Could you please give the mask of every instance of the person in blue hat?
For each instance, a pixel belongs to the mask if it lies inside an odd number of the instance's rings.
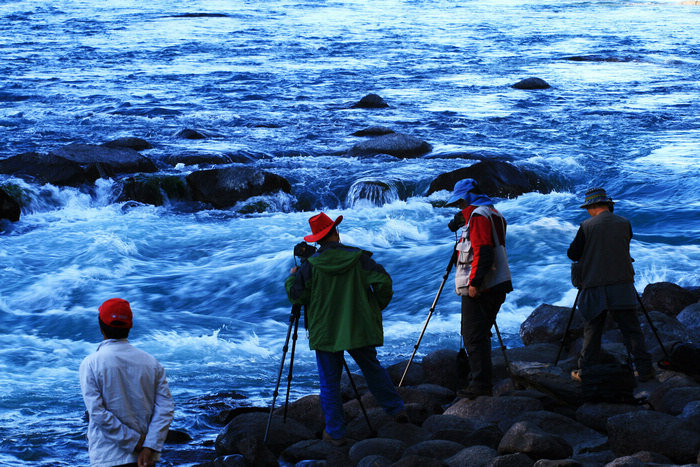
[[[567,255],[572,261],[578,262],[581,273],[580,293],[578,301],[578,308],[584,318],[584,342],[578,362],[579,368],[574,370],[571,375],[574,380],[580,381],[582,375],[599,360],[602,334],[608,313],[615,320],[623,335],[624,344],[633,358],[640,381],[647,381],[655,377],[651,356],[647,350],[636,311],[637,307],[638,297],[634,284],[634,271],[630,254],[630,243],[632,236],[631,224],[627,219],[612,212],[614,203],[603,188],[596,187],[586,191],[584,202],[580,207],[587,210],[590,217],[581,223],[576,235],[568,248]]]
[[[508,293],[513,290],[506,249],[506,231],[507,223],[503,215],[495,208],[492,200],[480,190],[475,179],[463,179],[456,183],[446,206],[456,206],[461,210],[447,226],[453,231],[462,229],[460,238],[456,246],[458,253],[456,264],[455,287],[456,293],[461,296],[461,335],[469,358],[470,372],[468,386],[457,392],[458,397],[473,398],[492,395],[491,328],[495,324],[496,316]]]

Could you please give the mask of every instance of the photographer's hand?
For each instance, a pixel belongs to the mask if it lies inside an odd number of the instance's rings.
[[[290,269],[290,274],[295,274],[298,269],[298,268],[299,267],[295,266]]]

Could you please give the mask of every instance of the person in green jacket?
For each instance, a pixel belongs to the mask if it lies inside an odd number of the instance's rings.
[[[335,445],[345,444],[346,431],[340,385],[344,359],[344,351],[348,351],[362,371],[369,389],[382,408],[398,422],[408,422],[403,401],[397,392],[387,372],[377,359],[376,347],[383,345],[382,311],[389,303],[393,295],[392,280],[384,268],[371,258],[372,253],[358,248],[344,245],[340,241],[337,226],[342,220],[340,215],[334,222],[323,212],[310,218],[309,222],[312,234],[304,237],[305,241],[319,243],[319,249],[298,267],[293,267],[285,283],[286,293],[293,304],[306,305],[305,319],[308,332],[310,349],[315,350],[320,381],[320,400],[326,423],[323,438]]]

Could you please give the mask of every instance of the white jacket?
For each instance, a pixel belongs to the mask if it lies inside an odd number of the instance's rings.
[[[142,434],[147,434],[143,446],[161,452],[173,416],[174,405],[163,367],[153,356],[132,346],[127,339],[108,339],[100,343],[96,352],[86,357],[80,365],[79,373],[82,395],[89,415],[88,442],[91,467],[107,467],[136,462],[138,457],[134,450]]]

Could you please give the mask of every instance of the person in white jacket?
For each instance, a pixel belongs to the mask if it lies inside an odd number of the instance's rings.
[[[151,355],[131,345],[127,338],[133,323],[133,316],[129,303],[119,298],[113,298],[104,302],[99,309],[99,324],[104,339],[98,347],[96,352],[88,356],[82,361],[79,371],[81,389],[89,418],[87,438],[91,467],[135,466],[142,467],[152,467],[158,461],[174,412],[174,404],[162,365]]]

